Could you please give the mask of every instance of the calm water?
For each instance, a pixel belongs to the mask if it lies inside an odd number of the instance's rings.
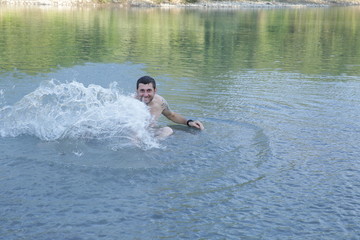
[[[309,239],[360,239],[360,145],[360,43],[360,8],[260,9],[225,10],[167,9],[17,8],[0,6],[0,239]],[[161,119],[159,124],[171,126],[176,133],[164,141],[157,141],[148,127],[149,114],[143,105],[131,98],[137,78],[146,74],[157,78],[159,93],[167,99],[172,109],[189,118],[200,119],[207,129],[202,132]]]

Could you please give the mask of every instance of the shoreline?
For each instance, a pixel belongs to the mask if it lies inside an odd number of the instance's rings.
[[[189,3],[178,0],[167,2],[159,2],[156,0],[114,0],[113,2],[109,3],[104,0],[100,0],[96,1],[92,0],[0,0],[0,5],[9,6],[51,6],[55,7],[59,6],[73,6],[84,7],[88,6],[95,7],[140,7],[149,8],[153,7],[168,8],[214,8],[225,9],[248,8],[290,8],[313,7],[349,6],[360,6],[360,0],[297,0],[292,2],[288,1],[262,0],[256,1],[257,0],[251,1],[247,0],[233,1],[234,0],[226,1],[211,1],[201,0],[197,2]]]

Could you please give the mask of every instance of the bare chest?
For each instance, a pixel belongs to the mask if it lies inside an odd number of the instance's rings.
[[[147,106],[151,107],[150,108],[150,112],[154,119],[157,120],[159,118],[162,113],[164,109],[162,105],[160,103],[156,102],[153,102]]]

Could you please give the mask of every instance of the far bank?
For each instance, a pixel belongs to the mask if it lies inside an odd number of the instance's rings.
[[[242,8],[250,7],[259,8],[263,7],[267,8],[276,7],[314,7],[337,6],[353,6],[360,5],[360,0],[289,0],[285,1],[273,0],[253,1],[249,0],[243,1],[215,1],[193,0],[0,0],[1,5],[43,6],[93,6],[134,7],[192,7],[215,8]]]

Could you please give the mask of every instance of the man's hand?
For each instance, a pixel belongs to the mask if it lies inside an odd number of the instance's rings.
[[[200,121],[196,120],[194,121],[189,121],[188,125],[192,127],[197,128],[201,130],[204,130],[204,126],[203,125]]]

